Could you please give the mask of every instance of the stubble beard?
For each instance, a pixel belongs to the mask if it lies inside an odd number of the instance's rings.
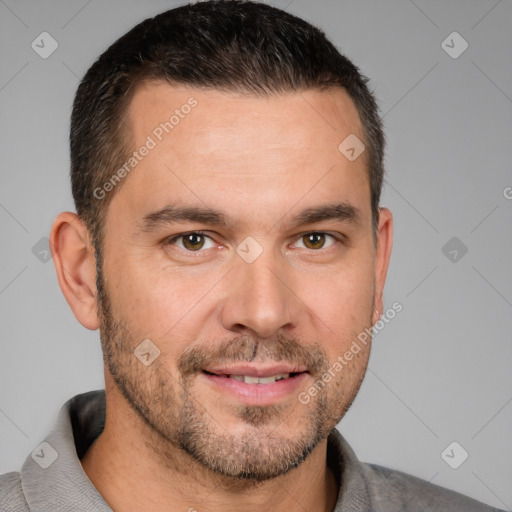
[[[210,352],[206,353],[204,345],[180,357],[180,377],[175,377],[163,366],[159,357],[149,366],[145,366],[134,356],[134,350],[141,341],[135,338],[129,326],[117,321],[112,313],[112,306],[100,273],[98,273],[98,312],[100,320],[100,333],[104,362],[123,397],[148,428],[150,439],[144,440],[166,465],[172,467],[176,452],[182,450],[208,470],[226,479],[258,483],[280,476],[299,466],[339,422],[350,406],[359,389],[366,367],[360,372],[356,388],[349,393],[340,386],[324,386],[308,404],[257,406],[235,406],[233,416],[246,427],[237,429],[237,433],[231,433],[215,418],[214,411],[208,411],[207,404],[201,404],[192,394],[196,375],[193,371],[195,364],[211,356]],[[318,344],[306,348],[295,341],[279,337],[272,343],[260,344],[243,336],[224,344],[222,354],[231,360],[252,360],[260,355],[277,360],[306,362],[318,379],[330,365],[324,351]],[[279,427],[285,425],[291,413],[290,408],[302,416],[298,423],[300,429],[285,437]],[[216,353],[216,363],[220,354]]]

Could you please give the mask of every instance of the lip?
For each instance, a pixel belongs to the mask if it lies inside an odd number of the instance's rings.
[[[225,368],[205,368],[204,371],[218,375],[238,375],[258,377],[267,377],[287,373],[302,373],[307,371],[307,368],[303,366],[294,366],[289,364],[285,364],[269,366],[259,366],[249,365],[238,365]]]
[[[262,406],[275,404],[289,397],[293,394],[298,395],[298,388],[302,386],[305,380],[309,377],[309,373],[305,372],[299,373],[286,379],[272,383],[264,384],[249,384],[223,376],[229,374],[237,375],[237,373],[231,373],[231,368],[229,373],[214,375],[202,372],[198,375],[199,379],[204,379],[209,384],[225,395],[230,395],[238,401],[247,405]],[[267,376],[277,374],[267,372],[266,375],[255,375],[253,372],[252,376]],[[280,369],[282,367],[273,367],[271,372],[275,372],[276,368]],[[276,373],[293,373],[295,372],[279,371]],[[249,373],[242,373],[240,375],[249,375]],[[240,367],[237,367],[236,371],[240,371]]]

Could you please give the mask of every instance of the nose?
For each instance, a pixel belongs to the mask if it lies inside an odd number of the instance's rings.
[[[220,314],[223,327],[228,330],[247,335],[248,334],[262,338],[268,338],[275,335],[280,331],[293,329],[296,325],[302,308],[300,299],[297,297],[290,269],[286,269],[286,262],[277,263],[270,250],[263,252],[253,263],[248,263],[239,257],[235,262],[235,266],[228,275],[225,284],[225,292]]]

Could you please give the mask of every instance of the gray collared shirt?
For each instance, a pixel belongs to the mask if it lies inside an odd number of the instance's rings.
[[[110,508],[88,478],[81,465],[80,459],[103,429],[105,422],[105,390],[99,390],[77,395],[66,402],[61,409],[51,432],[33,451],[26,459],[20,471],[11,472],[0,475],[0,512],[68,512],[72,511],[101,512],[112,512]],[[351,448],[338,430],[334,429],[328,437],[328,462],[334,471],[340,487],[340,491],[334,512],[405,512],[409,511],[438,512],[456,511],[471,512],[499,511],[460,494],[432,484],[407,474],[379,466],[360,462]]]

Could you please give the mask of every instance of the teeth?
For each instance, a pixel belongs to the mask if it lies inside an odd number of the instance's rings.
[[[290,374],[288,373],[265,377],[260,377],[260,378],[252,376],[230,375],[229,378],[250,384],[264,384],[273,383],[280,380],[284,379],[289,378]]]

